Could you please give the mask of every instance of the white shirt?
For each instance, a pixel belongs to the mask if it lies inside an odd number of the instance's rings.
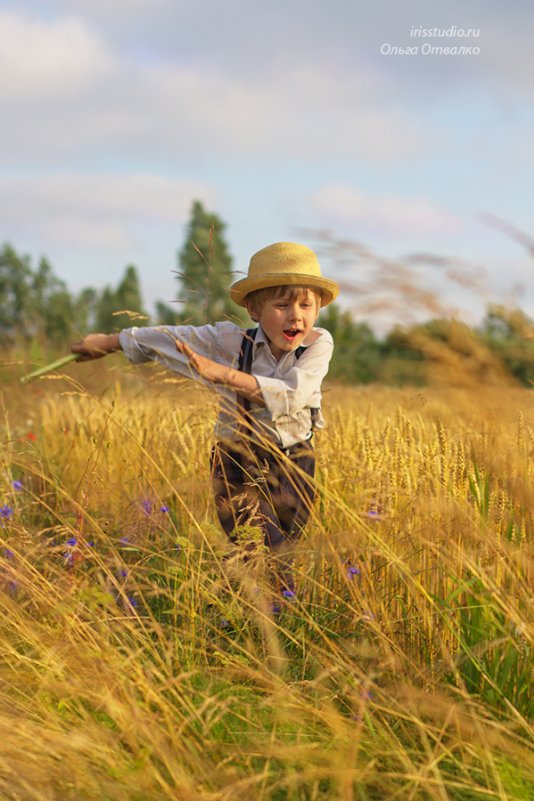
[[[284,449],[310,438],[312,434],[311,409],[321,407],[321,383],[327,372],[333,349],[332,335],[325,329],[315,327],[302,344],[305,349],[297,360],[294,350],[287,352],[277,361],[271,351],[267,339],[260,325],[253,345],[252,374],[257,380],[266,406],[251,403],[251,419],[260,437],[267,435]],[[175,338],[185,342],[197,353],[225,366],[236,368],[245,331],[231,322],[220,322],[213,325],[195,326],[165,326],[150,328],[125,328],[119,335],[121,348],[131,362],[140,363],[152,360],[158,361],[173,371],[209,386],[219,394],[221,401],[215,432],[217,439],[236,440],[236,392],[229,387],[205,381],[193,370],[188,361],[175,347]],[[325,427],[320,410],[313,426],[318,429]]]

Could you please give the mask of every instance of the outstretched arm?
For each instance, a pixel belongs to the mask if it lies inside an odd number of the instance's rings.
[[[86,336],[71,346],[71,352],[79,355],[77,361],[84,361],[97,359],[116,351],[121,350],[121,347],[118,334],[113,334],[109,335],[101,333],[94,333]]]
[[[204,356],[198,354],[185,342],[175,339],[176,349],[187,358],[191,367],[203,378],[207,381],[216,384],[222,384],[233,389],[238,394],[261,406],[266,406],[257,380],[254,376],[225,365],[220,364]]]
[[[198,354],[186,343],[174,337],[176,350],[184,355],[191,368],[201,377],[209,383],[225,385],[254,403],[264,406],[265,404],[258,382],[255,377],[244,372],[216,362],[205,356]],[[70,350],[74,353],[79,354],[78,361],[94,360],[122,349],[118,334],[110,334],[94,333],[86,336],[81,340],[73,344]]]

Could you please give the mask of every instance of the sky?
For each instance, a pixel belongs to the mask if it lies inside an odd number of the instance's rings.
[[[342,304],[377,329],[437,313],[457,314],[472,324],[480,319],[488,302],[507,302],[534,314],[533,250],[534,90],[534,50],[532,46],[534,6],[526,0],[451,0],[446,4],[432,0],[268,0],[45,0],[0,1],[0,239],[36,260],[44,254],[72,290],[118,283],[127,264],[137,265],[147,306],[176,297],[177,251],[182,247],[191,203],[197,199],[224,220],[237,281],[246,272],[250,255],[273,241],[298,241],[318,249],[324,273],[342,283]]]

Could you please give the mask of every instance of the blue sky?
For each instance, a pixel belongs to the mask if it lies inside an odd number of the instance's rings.
[[[117,282],[127,263],[138,265],[147,304],[174,298],[176,257],[192,201],[198,198],[223,217],[236,271],[245,271],[251,254],[270,242],[296,239],[319,249],[324,272],[344,283],[344,304],[378,328],[444,311],[476,322],[487,302],[508,300],[534,314],[532,259],[517,239],[480,216],[489,215],[532,234],[534,145],[532,6],[526,2],[498,3],[494,0],[452,0],[447,4],[429,1],[293,0],[263,2],[200,0],[63,0],[0,2],[0,218],[2,239],[36,258],[44,253],[72,289]],[[410,37],[411,26],[476,31],[468,36]],[[432,254],[448,262],[419,259],[410,268],[410,280],[399,280],[397,264],[417,253]],[[480,48],[472,54],[424,55],[423,46]],[[411,289],[412,281],[436,293],[436,303],[418,304]],[[383,46],[419,48],[415,55],[382,55]],[[460,283],[465,278],[477,281],[476,292]],[[332,248],[318,232],[346,246]]]

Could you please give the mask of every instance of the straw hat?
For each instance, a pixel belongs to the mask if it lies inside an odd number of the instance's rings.
[[[246,296],[255,290],[284,285],[302,285],[320,292],[322,300],[321,306],[325,306],[334,300],[338,295],[339,287],[335,281],[322,277],[321,270],[316,254],[306,246],[288,242],[280,242],[263,248],[252,256],[249,266],[248,277],[240,280],[233,284],[230,289],[230,295],[233,301],[239,305],[244,306]]]

